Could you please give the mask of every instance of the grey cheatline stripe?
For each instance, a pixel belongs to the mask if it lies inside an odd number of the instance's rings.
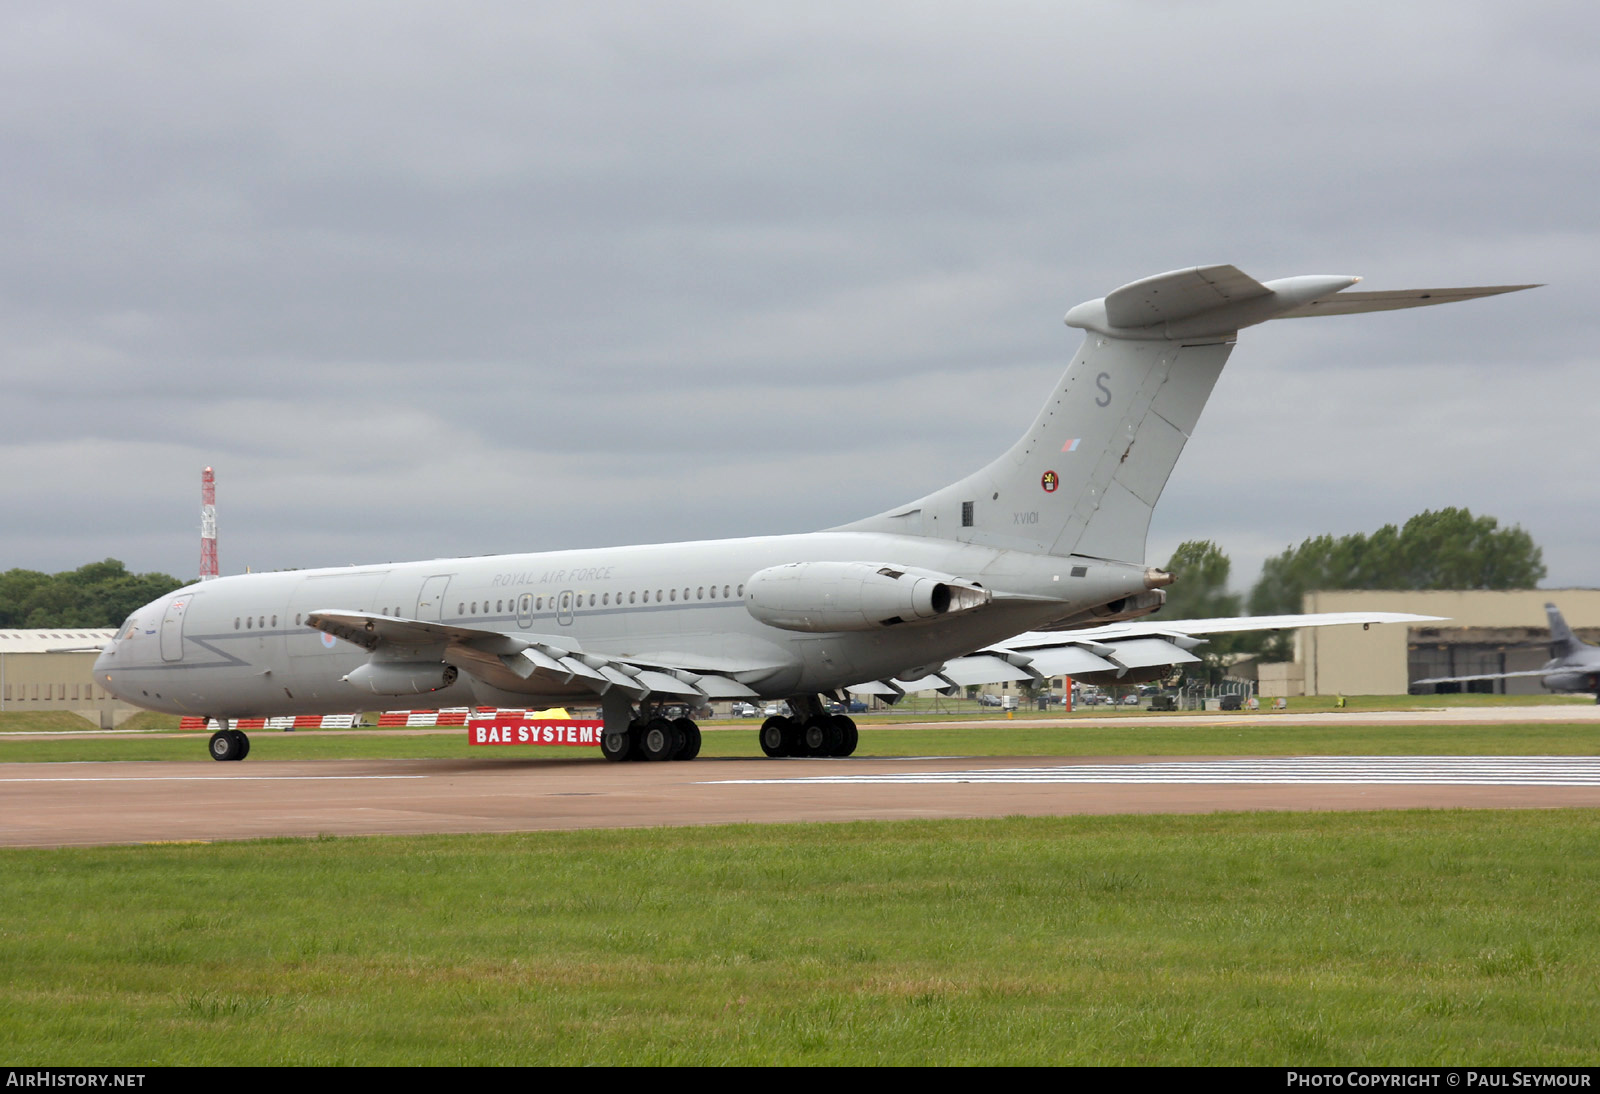
[[[846,774],[765,779],[717,780],[721,783],[892,784],[1342,784],[1600,786],[1600,756],[1455,756],[1433,757],[1341,756],[1067,765],[1055,767],[1004,768],[894,774]]]

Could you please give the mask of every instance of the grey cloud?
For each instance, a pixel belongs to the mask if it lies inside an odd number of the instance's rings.
[[[1061,313],[1130,279],[1197,262],[1230,261],[1263,278],[1318,271],[1368,274],[1370,287],[1548,280],[1539,292],[1430,312],[1296,323],[1247,332],[1156,517],[1151,557],[1198,533],[1233,550],[1243,580],[1262,555],[1318,532],[1365,529],[1438,504],[1467,504],[1533,530],[1563,584],[1597,580],[1582,548],[1600,529],[1586,494],[1544,489],[1552,434],[1581,443],[1584,407],[1593,405],[1596,129],[1596,16],[1586,4],[1351,4],[1329,13],[1265,3],[1069,5],[479,5],[461,12],[424,5],[15,5],[0,71],[0,371],[6,378],[5,485],[0,486],[0,564],[63,569],[109,553],[139,568],[193,572],[199,467],[219,468],[223,563],[256,567],[809,529],[871,512],[963,473],[1009,444],[1077,344]]]

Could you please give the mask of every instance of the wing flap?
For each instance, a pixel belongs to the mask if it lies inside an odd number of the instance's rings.
[[[1075,645],[1052,649],[1042,649],[1030,652],[1033,666],[1046,676],[1075,675],[1093,672],[1117,671],[1117,665],[1089,650]]]
[[[1153,637],[1114,642],[1109,659],[1126,669],[1148,668],[1163,665],[1173,665],[1198,662],[1200,658],[1188,651],[1162,638]]]
[[[959,686],[1006,682],[1014,680],[1032,678],[1033,674],[1013,663],[993,654],[977,654],[950,660],[937,675]]]
[[[758,698],[758,693],[740,682],[729,678],[713,675],[706,675],[697,680],[697,685],[708,698],[723,699]]]

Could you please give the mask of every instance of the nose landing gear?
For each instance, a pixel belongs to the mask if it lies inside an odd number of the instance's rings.
[[[211,736],[208,747],[211,757],[218,761],[241,761],[248,755],[250,748],[248,736],[243,732],[230,727],[227,719],[215,719],[221,728]]]

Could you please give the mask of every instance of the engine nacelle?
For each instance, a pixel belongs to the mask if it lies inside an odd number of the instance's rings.
[[[455,683],[459,674],[456,666],[435,662],[384,662],[368,661],[342,678],[344,682],[373,694],[395,696],[439,691]]]
[[[991,593],[978,584],[939,573],[909,567],[861,562],[810,562],[775,566],[757,572],[746,582],[746,606],[751,615],[761,622],[787,630],[811,632],[859,631],[922,621],[983,606],[991,601]]]
[[[1036,629],[1047,630],[1063,630],[1104,624],[1138,618],[1153,613],[1162,607],[1166,598],[1165,591],[1158,588],[1122,597],[1073,614]]]

